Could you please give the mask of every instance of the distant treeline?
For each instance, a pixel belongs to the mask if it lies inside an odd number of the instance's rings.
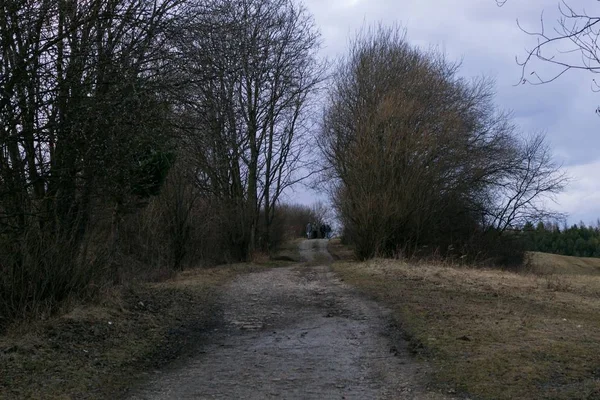
[[[589,257],[600,257],[600,219],[595,226],[586,226],[586,223],[581,222],[570,227],[564,226],[562,228],[556,223],[546,223],[540,222],[535,226],[529,222],[525,224],[522,230],[523,236],[527,250],[559,254],[568,256]]]

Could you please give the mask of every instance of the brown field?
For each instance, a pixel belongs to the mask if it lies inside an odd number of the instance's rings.
[[[600,275],[600,258],[578,257],[572,257],[546,253],[532,252],[529,256],[532,272],[539,274],[580,275]]]
[[[334,264],[334,270],[348,283],[390,307],[395,324],[403,331],[416,354],[429,360],[434,365],[437,384],[451,392],[483,399],[600,399],[600,278],[594,266],[600,260],[573,259],[535,253],[533,269],[544,273],[514,273],[495,270],[461,268],[439,265],[414,265],[392,260],[377,260],[361,263],[341,261]],[[334,242],[330,248],[334,253],[339,245]],[[591,272],[587,275],[582,273],[587,267]]]

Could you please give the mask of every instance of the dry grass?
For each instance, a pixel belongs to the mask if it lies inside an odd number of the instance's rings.
[[[415,351],[433,363],[439,385],[476,398],[493,399],[600,399],[600,275],[551,275],[521,274],[492,270],[470,269],[431,265],[409,265],[399,261],[375,260],[366,263],[339,262],[333,267],[346,281],[389,306],[399,327],[406,335]]]
[[[215,295],[219,287],[237,275],[263,269],[268,266],[243,264],[239,265],[185,271],[169,281],[118,289],[106,294],[99,304],[76,307],[63,316],[46,321],[35,321],[12,326],[5,335],[0,336],[0,398],[18,399],[23,398],[45,399],[116,398],[122,397],[133,384],[155,369],[190,351],[201,342],[205,334],[220,322],[220,313]]]
[[[338,237],[334,239],[331,239],[328,243],[327,247],[328,251],[332,256],[335,260],[339,260],[354,261],[355,257],[354,250],[349,246],[343,245]]]
[[[573,257],[546,253],[532,252],[529,255],[532,272],[539,274],[581,275],[600,275],[600,258],[578,257]]]

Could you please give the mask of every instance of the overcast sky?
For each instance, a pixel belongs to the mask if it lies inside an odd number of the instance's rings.
[[[548,24],[555,23],[557,0],[510,0],[500,9],[494,0],[305,0],[305,4],[314,17],[323,37],[323,56],[333,59],[346,53],[349,40],[361,27],[381,22],[387,26],[396,23],[406,27],[409,41],[421,47],[438,46],[453,60],[463,60],[461,74],[465,76],[483,75],[494,77],[497,83],[497,104],[502,108],[512,110],[516,121],[524,131],[544,131],[558,161],[564,165],[573,180],[565,192],[558,197],[557,210],[568,213],[570,223],[595,221],[600,215],[600,117],[594,111],[600,103],[600,94],[591,91],[592,76],[588,73],[571,71],[554,82],[543,86],[515,85],[520,79],[520,68],[515,61],[515,56],[522,57],[535,40],[520,31],[516,24],[517,17],[523,27],[534,30],[540,26],[540,14],[543,9]],[[569,4],[577,9],[585,9],[592,14],[600,15],[600,7],[596,1],[572,0]],[[311,195],[300,189],[293,197],[293,201],[310,202]],[[540,64],[535,67],[538,73],[553,73],[548,65]]]

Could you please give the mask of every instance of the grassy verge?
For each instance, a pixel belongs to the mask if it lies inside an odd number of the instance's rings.
[[[542,275],[546,274],[569,275],[600,275],[600,258],[578,257],[565,256],[561,255],[535,252],[531,252],[529,256],[531,263],[532,272]]]
[[[47,321],[28,322],[13,326],[0,338],[0,398],[76,399],[87,398],[120,398],[132,384],[195,347],[221,320],[216,298],[219,287],[237,275],[277,266],[282,263],[269,262],[264,265],[248,264],[187,271],[166,282],[150,284],[141,284],[126,288],[114,289],[112,293],[107,293],[99,304],[76,307],[66,314]]]
[[[342,244],[340,238],[331,239],[328,243],[327,248],[328,252],[332,255],[333,259],[337,261],[341,260],[348,261],[355,261],[355,257],[353,249],[350,247]]]
[[[491,399],[600,399],[600,277],[579,275],[549,275],[521,274],[490,270],[463,269],[431,265],[409,265],[398,261],[375,260],[364,263],[342,261],[334,264],[334,269],[347,282],[389,306],[397,324],[409,340],[413,350],[430,361],[435,369],[435,377],[439,385],[476,398]]]

